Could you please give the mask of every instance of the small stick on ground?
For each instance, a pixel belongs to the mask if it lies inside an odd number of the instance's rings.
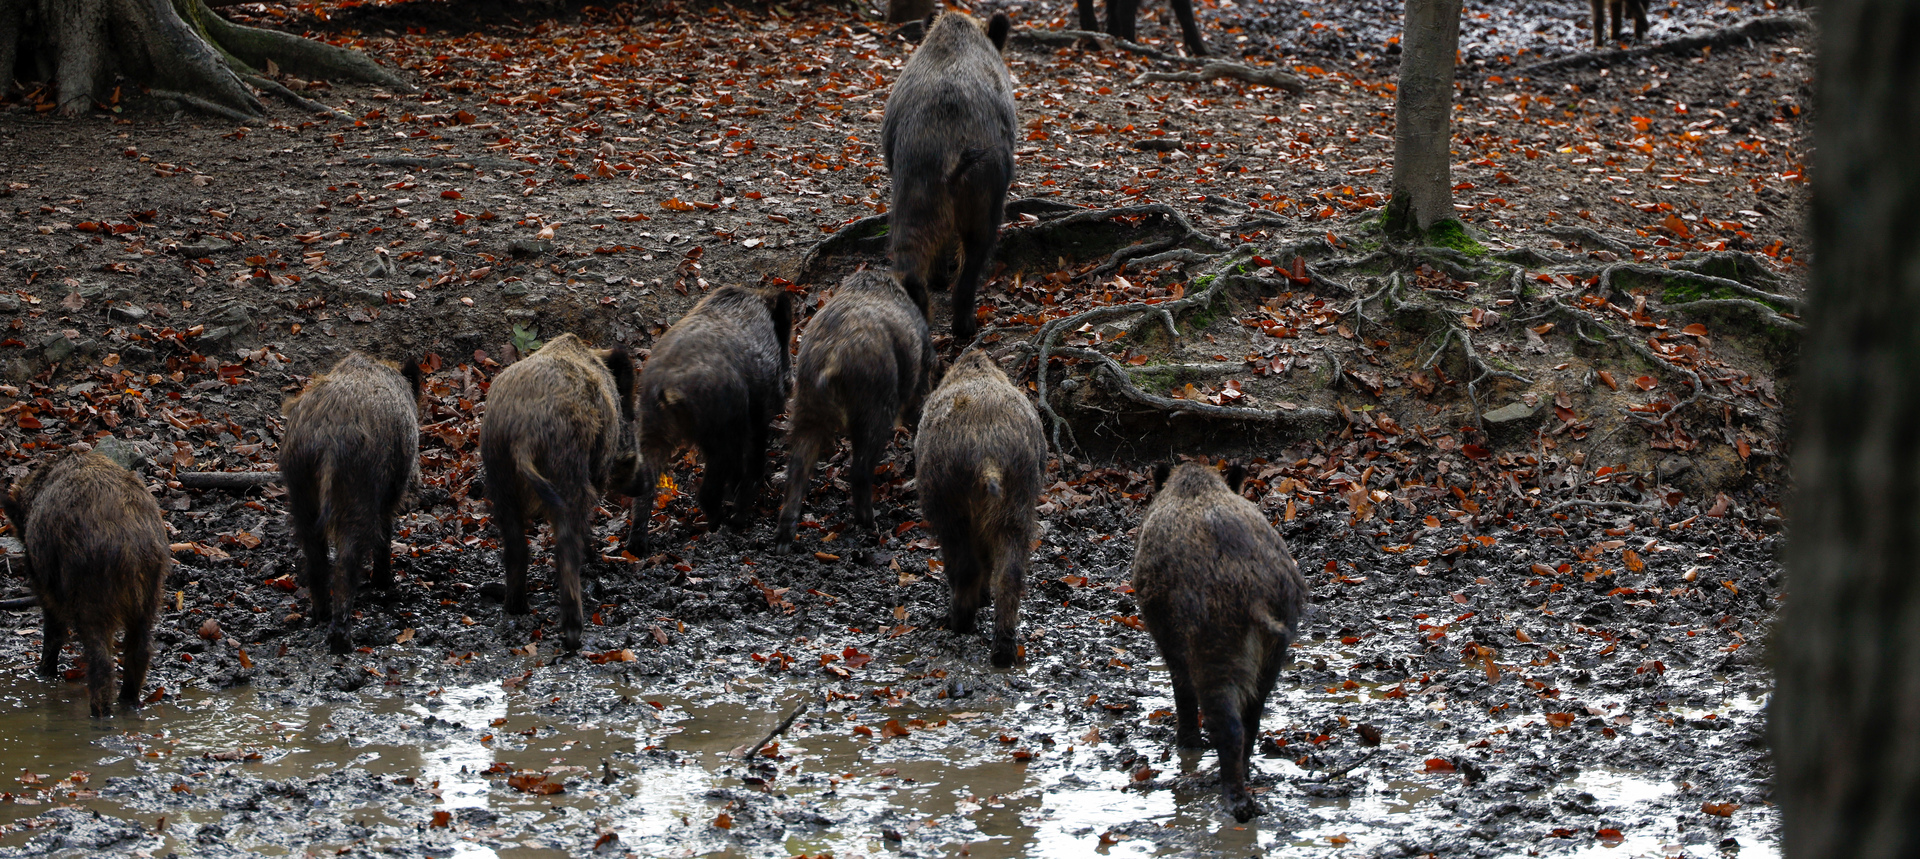
[[[173,476],[184,488],[199,489],[219,489],[233,491],[243,491],[280,482],[281,476],[279,472],[179,472]]]
[[[765,736],[741,756],[741,762],[750,762],[765,746],[787,730],[809,707],[811,703],[810,699],[803,700],[777,725]]]
[[[1303,81],[1294,75],[1275,69],[1251,66],[1239,63],[1211,61],[1196,71],[1172,72],[1147,72],[1134,79],[1133,84],[1137,86],[1152,82],[1168,82],[1201,83],[1223,78],[1238,80],[1254,85],[1271,87],[1295,94],[1303,93],[1306,88]]]

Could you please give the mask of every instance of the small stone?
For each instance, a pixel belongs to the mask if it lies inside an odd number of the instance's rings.
[[[94,452],[106,457],[122,467],[132,470],[141,464],[142,456],[134,446],[116,436],[108,436],[97,443],[94,448]]]
[[[48,361],[56,363],[64,360],[75,352],[75,344],[63,334],[56,333],[48,337],[43,343],[43,353]]]
[[[185,255],[195,258],[207,256],[213,253],[229,250],[234,247],[233,243],[217,237],[206,236],[192,243],[180,246],[179,250]]]
[[[1483,421],[1490,424],[1506,424],[1525,420],[1534,416],[1535,408],[1517,402],[1496,410],[1488,412],[1483,415]]]
[[[150,314],[147,309],[136,304],[130,303],[112,305],[108,311],[109,317],[119,321],[135,323],[145,320]]]

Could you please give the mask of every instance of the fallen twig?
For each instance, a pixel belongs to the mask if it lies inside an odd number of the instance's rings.
[[[216,489],[242,491],[280,482],[282,477],[278,471],[255,471],[251,472],[177,472],[174,477],[183,487],[194,489]]]
[[[1703,48],[1728,46],[1778,38],[1806,31],[1811,28],[1810,20],[1803,16],[1780,15],[1757,18],[1733,27],[1720,29],[1704,35],[1685,37],[1658,44],[1623,50],[1616,49],[1583,53],[1524,66],[1513,71],[1511,77],[1527,76],[1568,69],[1613,66],[1649,56],[1664,54],[1688,54]]]
[[[756,754],[769,743],[788,729],[810,706],[812,700],[808,699],[802,701],[779,723],[766,735],[741,756],[741,762],[751,761]]]
[[[1135,78],[1133,82],[1136,86],[1151,82],[1171,82],[1200,83],[1223,78],[1234,79],[1255,85],[1272,87],[1296,94],[1304,92],[1306,88],[1303,81],[1296,76],[1276,69],[1251,66],[1239,63],[1214,61],[1207,63],[1196,71],[1172,72],[1147,72]]]
[[[348,115],[324,104],[301,96],[285,86],[267,78],[255,75],[243,75],[242,79],[253,86],[276,96],[296,107],[313,114],[329,116],[340,119],[352,119]]]

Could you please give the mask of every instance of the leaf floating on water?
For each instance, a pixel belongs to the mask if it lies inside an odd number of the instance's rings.
[[[564,785],[549,781],[547,774],[534,772],[512,774],[507,780],[510,787],[523,792],[536,795],[550,795],[564,792]]]

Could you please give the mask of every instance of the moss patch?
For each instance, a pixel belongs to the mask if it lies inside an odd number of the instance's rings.
[[[1476,257],[1484,256],[1488,251],[1467,232],[1463,223],[1455,219],[1448,219],[1437,224],[1426,233],[1425,239],[1429,245],[1448,248]]]

